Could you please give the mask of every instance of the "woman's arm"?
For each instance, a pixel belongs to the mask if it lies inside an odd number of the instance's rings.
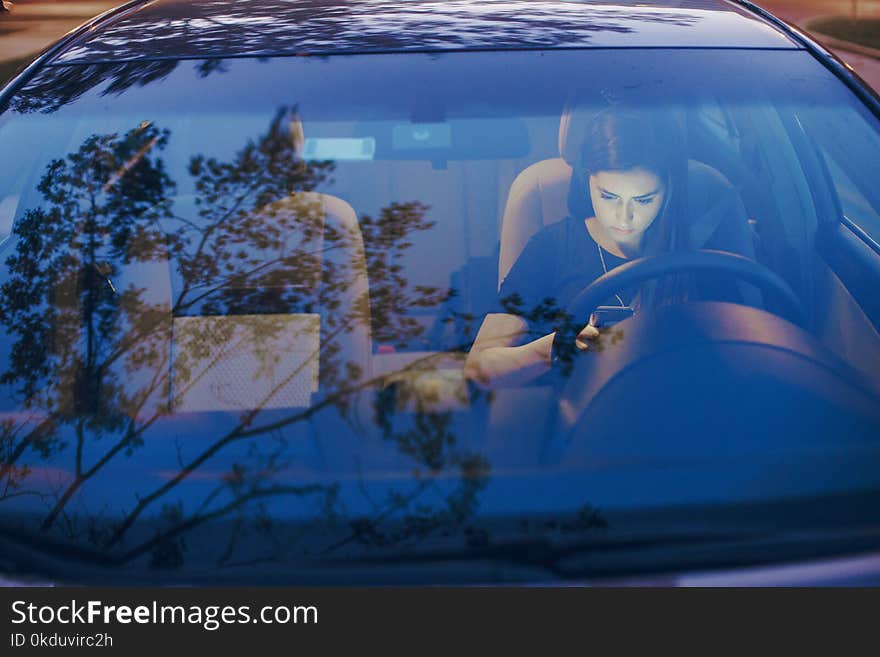
[[[519,346],[514,346],[529,329],[524,319],[515,315],[496,313],[486,316],[464,364],[464,377],[483,387],[489,388],[521,385],[530,382],[548,371],[551,365],[551,351],[555,333],[551,333]],[[599,333],[595,327],[588,325],[581,330],[575,341],[576,347],[582,351],[589,347],[588,341],[597,338]]]
[[[550,334],[519,346],[514,346],[528,330],[525,320],[515,315],[495,313],[486,316],[465,362],[464,369],[465,377],[484,387],[495,387],[519,385],[529,382],[549,370],[551,350],[554,334]]]

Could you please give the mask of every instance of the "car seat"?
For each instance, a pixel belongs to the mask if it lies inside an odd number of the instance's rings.
[[[341,388],[351,388],[371,377],[370,305],[365,251],[356,213],[348,203],[336,197],[313,191],[297,191],[236,216],[233,224],[223,226],[203,255],[206,274],[194,271],[193,254],[165,253],[127,265],[128,277],[145,290],[141,297],[152,310],[142,320],[154,322],[153,341],[161,336],[170,383],[165,392],[171,410],[178,412],[230,411],[279,408],[305,408],[314,404],[316,395],[334,394]],[[194,199],[178,197],[175,211],[186,216],[199,217]],[[290,124],[296,149],[302,145],[302,125],[295,117]],[[187,249],[191,251],[205,229],[195,229]]]
[[[320,382],[329,393],[351,382],[341,380],[356,371],[358,378],[369,377],[371,358],[368,289],[363,244],[353,208],[339,198],[313,192],[298,192],[257,210],[257,221],[265,222],[267,231],[278,230],[285,237],[268,249],[259,250],[262,261],[285,264],[277,270],[256,268],[241,280],[227,279],[231,284],[224,314],[204,312],[194,316],[174,316],[172,329],[172,352],[175,407],[179,410],[233,410],[241,408],[309,407]],[[184,368],[188,374],[186,384],[178,385]],[[311,238],[299,239],[310,230],[315,232]],[[238,300],[244,301],[240,307],[233,307]]]

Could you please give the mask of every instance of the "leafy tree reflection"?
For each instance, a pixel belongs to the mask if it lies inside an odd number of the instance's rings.
[[[19,220],[0,301],[0,318],[9,346],[9,364],[0,381],[14,390],[20,412],[0,425],[0,501],[31,494],[46,503],[41,531],[90,546],[103,559],[122,564],[146,556],[154,567],[175,568],[186,563],[187,549],[212,551],[217,564],[284,557],[289,554],[333,553],[353,547],[407,545],[438,533],[463,532],[469,541],[486,538],[470,525],[490,474],[489,462],[457,433],[453,411],[441,401],[404,384],[408,375],[434,371],[449,354],[426,356],[392,375],[371,373],[369,339],[392,344],[408,342],[423,330],[407,313],[413,307],[435,307],[449,299],[452,290],[411,285],[398,264],[417,233],[432,229],[428,207],[418,202],[394,203],[355,223],[329,219],[336,211],[316,189],[334,172],[333,162],[304,162],[298,155],[294,111],[281,107],[260,139],[248,143],[229,161],[196,155],[188,163],[192,194],[181,194],[162,157],[172,135],[147,121],[122,134],[92,135],[77,151],[49,165],[37,188],[43,200]],[[371,512],[351,512],[345,505],[336,476],[370,477],[369,455],[362,471],[325,474],[324,478],[297,478],[298,456],[305,435],[316,427],[333,447],[370,454],[378,441],[410,464],[405,477],[374,500],[362,485]],[[136,465],[133,496],[112,500],[123,512],[101,510],[87,488],[126,460],[149,463],[173,423],[201,412],[195,433],[178,444],[175,469],[162,471],[160,481],[142,476],[148,467]],[[243,354],[259,377],[246,403],[199,407],[221,379],[213,365]],[[299,500],[313,510],[312,530],[287,527],[272,510],[279,499]],[[459,386],[451,396],[462,408],[477,402],[482,393]],[[195,545],[196,528],[222,527],[222,541],[209,532],[211,549]],[[35,473],[44,464],[63,472],[48,491]],[[292,362],[278,344],[309,345],[315,349]],[[289,403],[312,378],[317,377],[304,403]],[[254,531],[264,540],[245,540]]]
[[[62,63],[101,60],[142,59],[155,54],[155,43],[161,40],[165,56],[216,56],[221,42],[224,54],[264,55],[286,53],[366,52],[370,51],[515,47],[534,48],[569,46],[581,47],[606,33],[631,34],[660,25],[690,26],[705,20],[702,16],[634,2],[609,8],[582,3],[559,2],[540,4],[518,0],[489,0],[478,5],[465,2],[400,3],[377,0],[342,0],[331,3],[321,0],[237,0],[203,0],[197,3],[160,3],[106,25],[80,40],[77,46],[61,56]]]

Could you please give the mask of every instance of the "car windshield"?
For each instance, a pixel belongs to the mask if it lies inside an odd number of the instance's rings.
[[[880,139],[876,119],[846,86],[804,51],[600,49],[389,54],[47,66],[12,97],[0,119],[0,151],[9,165],[0,181],[0,517],[4,534],[29,547],[14,568],[39,572],[46,554],[71,566],[57,577],[183,582],[228,576],[251,581],[540,581],[777,559],[872,544],[880,489],[880,313],[875,292],[880,281]],[[650,254],[660,271],[652,274],[586,230],[585,190],[595,181],[578,168],[587,123],[622,107],[675,124],[682,183],[649,177],[657,189],[602,188],[605,201],[629,194],[645,205],[660,188],[677,206],[688,249]],[[577,333],[599,305],[598,336],[583,353],[562,346],[536,377],[493,379],[467,367],[488,320],[515,317],[518,335],[498,348],[518,350],[572,322]],[[654,306],[638,304],[677,272],[691,291]],[[629,269],[602,292],[584,292],[594,277]],[[698,250],[737,254],[708,264],[680,260]],[[603,269],[562,281],[584,258]]]

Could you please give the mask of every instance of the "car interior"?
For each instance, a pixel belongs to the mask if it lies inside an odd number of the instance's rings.
[[[196,381],[176,403],[175,411],[215,411],[254,408],[303,408],[350,382],[369,383],[351,408],[369,424],[377,394],[401,414],[450,413],[464,435],[482,435],[486,446],[505,463],[534,464],[556,459],[565,448],[534,437],[594,433],[639,435],[638,421],[620,422],[617,399],[634,396],[650,375],[670,385],[655,403],[667,409],[688,408],[693,432],[704,433],[710,417],[716,432],[742,432],[742,421],[720,412],[717,399],[737,398],[736,412],[756,420],[767,412],[765,400],[799,377],[815,380],[811,390],[798,390],[790,409],[832,398],[839,383],[861,391],[860,413],[867,413],[879,382],[867,354],[880,356],[876,327],[834,268],[815,247],[824,217],[834,216],[833,198],[810,186],[798,168],[808,150],[816,167],[824,166],[815,146],[781,114],[729,108],[709,102],[679,110],[687,131],[692,245],[740,254],[777,273],[796,293],[805,315],[802,327],[778,322],[785,314],[759,289],[739,280],[743,307],[707,305],[654,320],[681,336],[670,343],[626,325],[632,338],[618,354],[600,353],[599,366],[576,373],[567,391],[534,385],[492,391],[491,403],[475,399],[461,372],[464,356],[506,273],[532,234],[567,214],[572,153],[595,106],[570,103],[560,111],[554,153],[530,163],[544,122],[508,119],[497,135],[480,134],[480,126],[465,125],[466,147],[453,147],[452,136],[460,134],[456,121],[337,125],[311,124],[297,116],[289,126],[297,151],[318,159],[336,154],[334,179],[319,192],[302,192],[253,212],[278,235],[315,234],[317,250],[336,259],[314,261],[312,273],[334,267],[348,283],[333,288],[333,307],[318,303],[313,313],[255,314],[225,307],[220,315],[193,310],[171,322],[172,363],[184,362]],[[371,280],[359,223],[387,198],[416,199],[429,209],[430,229],[411,236],[411,249],[393,264],[405,270],[413,286],[456,289],[447,301],[407,311],[420,328],[405,339],[383,341],[370,314],[382,316],[383,285]],[[297,287],[303,266],[285,259],[303,250],[285,237],[259,257],[283,264],[282,284]],[[281,358],[284,367],[267,368],[260,353],[301,353],[301,358]],[[766,423],[748,446],[781,432],[780,424]],[[327,324],[334,316],[350,323],[330,338]],[[304,218],[316,214],[302,207],[320,206],[318,221],[306,231]],[[704,388],[698,410],[684,400],[696,396],[692,383]],[[684,436],[680,410],[664,415]],[[612,452],[620,456],[632,446],[615,440]],[[820,404],[826,427],[837,412]],[[246,282],[251,289],[266,287],[261,275]],[[839,377],[821,378],[802,362]],[[331,234],[333,249],[319,246]],[[778,420],[783,426],[793,418],[783,413]],[[340,373],[345,367],[356,373],[351,379]],[[469,230],[489,233],[478,240]],[[321,361],[304,355],[321,351]],[[594,440],[588,457],[597,454]],[[485,160],[488,150],[499,157]]]
[[[334,159],[334,178],[317,191],[299,193],[256,209],[252,214],[274,240],[262,249],[225,263],[228,271],[244,272],[258,260],[277,264],[246,280],[232,276],[223,287],[226,308],[210,308],[213,290],[194,307],[176,309],[168,327],[172,372],[184,361],[199,383],[173,404],[179,411],[246,408],[266,395],[268,407],[307,405],[310,394],[317,393],[320,367],[316,360],[303,369],[295,358],[255,388],[251,382],[266,364],[230,349],[232,344],[247,345],[254,331],[277,340],[266,350],[306,353],[321,342],[315,327],[325,309],[310,313],[274,313],[278,326],[239,330],[259,314],[246,311],[247,292],[274,287],[317,290],[300,279],[335,265],[351,283],[334,289],[342,308],[362,307],[359,324],[339,333],[338,359],[354,364],[362,381],[384,376],[394,388],[408,384],[427,389],[435,408],[460,408],[465,398],[460,374],[462,357],[486,313],[492,309],[499,285],[531,236],[567,214],[572,155],[588,120],[602,105],[593,101],[567,102],[556,123],[534,118],[508,118],[488,124],[475,119],[438,120],[417,107],[411,122],[325,123],[294,116],[289,123],[292,146],[306,160]],[[865,369],[865,354],[878,354],[876,322],[840,277],[847,275],[816,253],[816,235],[826,229],[818,217],[839,214],[830,184],[823,199],[798,171],[801,162],[812,161],[817,170],[844,175],[831,156],[819,154],[801,129],[784,123],[788,118],[767,108],[724,107],[708,98],[675,111],[686,127],[692,246],[741,254],[775,271],[796,292],[804,307],[808,330],[826,347],[857,368]],[[379,214],[387,199],[416,200],[428,207],[431,228],[414,235],[400,263],[412,285],[455,291],[444,303],[407,309],[412,321],[422,328],[406,339],[384,342],[371,336],[382,331],[369,318],[370,282],[359,221]],[[177,298],[185,281],[171,254],[166,277],[150,272],[151,286],[168,290],[168,299]],[[744,304],[773,311],[772,301],[757,289],[738,281]],[[302,254],[301,235],[306,235],[308,252],[324,253],[307,267],[289,261],[290,254]],[[176,213],[197,216],[193,193],[175,196]],[[207,335],[226,335],[223,358],[209,349]],[[843,234],[829,240],[856,251],[865,248]],[[180,349],[189,342],[201,365]],[[334,248],[322,249],[323,235],[331,234]],[[280,335],[296,336],[290,345],[277,344]],[[237,288],[238,305],[228,296]],[[873,207],[862,197],[858,207]],[[336,310],[339,317],[354,315]]]
[[[321,116],[304,101],[281,128],[295,161],[309,171],[330,162],[329,174],[290,194],[273,189],[251,207],[228,205],[237,220],[227,228],[211,228],[206,250],[194,254],[208,221],[217,216],[236,180],[222,165],[242,153],[256,154],[267,114],[186,114],[155,122],[172,130],[167,151],[139,151],[136,157],[162,159],[175,183],[172,220],[160,227],[168,239],[162,248],[132,240],[118,272],[106,278],[110,287],[142,289],[142,298],[154,311],[140,314],[138,332],[150,334],[150,348],[114,362],[116,377],[140,393],[125,402],[131,416],[160,419],[154,431],[189,436],[182,448],[169,440],[119,471],[164,472],[238,419],[276,421],[310,473],[409,472],[414,455],[429,460],[418,435],[442,436],[474,446],[502,471],[546,473],[565,466],[611,472],[616,468],[649,469],[660,463],[712,461],[720,469],[727,458],[804,449],[805,435],[815,442],[817,459],[828,442],[870,440],[878,424],[880,303],[871,283],[880,277],[880,254],[858,229],[876,230],[880,203],[870,175],[856,163],[869,161],[877,138],[868,127],[849,144],[826,138],[824,108],[776,108],[772,104],[725,102],[707,95],[671,107],[686,130],[691,243],[700,249],[736,253],[782,280],[798,299],[803,321],[794,323],[768,290],[735,276],[742,303],[700,300],[632,317],[611,328],[608,336],[625,336],[591,359],[583,359],[562,385],[535,384],[480,391],[463,377],[463,363],[484,317],[494,309],[500,284],[532,235],[568,214],[572,154],[591,115],[610,101],[598,94],[593,98],[563,99],[549,112],[439,111],[415,101],[407,117],[376,111],[363,118]],[[1,198],[18,220],[36,203],[41,167],[34,166],[21,199]],[[71,154],[96,127],[84,119],[65,141]],[[196,151],[217,160],[198,181],[190,160]],[[0,247],[5,259],[16,246],[13,238]],[[644,412],[630,412],[635,398]],[[115,119],[122,129],[132,116]]]

